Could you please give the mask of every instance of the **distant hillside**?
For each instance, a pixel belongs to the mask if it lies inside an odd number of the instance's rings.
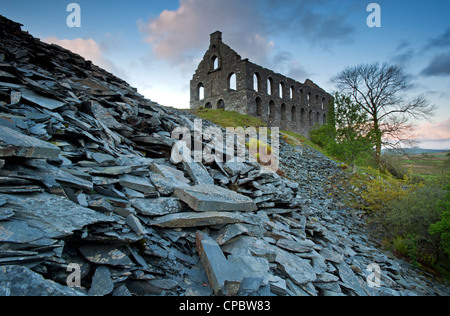
[[[429,154],[445,152],[450,152],[450,149],[434,150],[436,149],[426,149],[415,147],[413,148],[408,148],[400,150],[394,149],[388,149],[383,151],[383,153],[388,154],[396,155],[411,154],[425,154],[423,153]]]

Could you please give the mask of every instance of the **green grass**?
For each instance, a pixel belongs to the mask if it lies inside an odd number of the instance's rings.
[[[439,153],[413,154],[402,156],[397,156],[396,159],[400,166],[406,170],[410,170],[414,176],[418,177],[425,181],[432,181],[439,180],[450,172],[450,156],[448,152],[441,152]]]
[[[246,128],[247,127],[267,127],[268,125],[260,119],[250,116],[241,114],[237,112],[233,111],[226,111],[222,109],[215,109],[199,108],[201,109],[189,110],[189,112],[201,118],[212,122],[224,128],[231,127],[235,128],[240,127]]]

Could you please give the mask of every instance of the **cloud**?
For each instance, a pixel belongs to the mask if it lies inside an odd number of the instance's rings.
[[[429,65],[424,69],[422,70],[421,74],[427,76],[449,76],[450,74],[450,53],[444,53],[442,54],[436,55],[431,61]]]
[[[263,17],[259,15],[257,8],[259,0],[249,0],[245,1],[235,0],[180,0],[180,7],[175,11],[165,10],[157,17],[146,22],[138,21],[138,27],[144,37],[144,41],[150,44],[153,52],[157,58],[164,59],[178,65],[188,62],[193,63],[198,51],[203,51],[207,49],[210,34],[218,30],[222,31],[227,42],[235,49],[243,54],[248,52],[256,62],[266,61],[266,56],[273,47],[273,43],[265,36],[267,28]],[[252,51],[248,50],[250,46]]]
[[[92,39],[85,39],[79,38],[70,40],[66,39],[59,39],[55,37],[50,37],[43,39],[43,41],[50,44],[54,44],[58,45],[75,53],[78,54],[87,60],[91,60],[94,64],[110,72],[117,74],[121,73],[113,63],[104,56],[106,49],[104,45],[101,45]]]
[[[342,1],[332,2],[320,0],[304,0],[302,1],[292,1],[286,2],[286,11],[278,17],[280,26],[284,20],[287,32],[301,38],[307,39],[311,46],[318,46],[330,51],[337,45],[351,42],[356,28],[348,21],[352,13],[356,10],[351,3],[346,3]]]
[[[277,53],[275,40],[279,38],[294,40],[302,45],[319,46],[329,50],[336,44],[344,42],[351,39],[354,29],[348,22],[348,8],[340,2],[336,4],[336,10],[327,7],[327,2],[320,0],[298,0],[286,2],[271,0],[180,0],[180,7],[173,11],[165,10],[158,16],[147,21],[138,21],[138,27],[144,38],[144,41],[150,45],[155,58],[163,59],[181,68],[193,70],[198,62],[198,55],[203,53],[208,47],[209,35],[217,30],[222,31],[225,42],[245,58],[249,58],[253,62],[270,68],[274,65],[272,56]]]
[[[430,47],[434,47],[443,48],[450,47],[450,28],[448,28],[445,33],[444,33],[437,37],[430,40],[427,46]]]
[[[427,123],[419,125],[416,129],[419,134],[416,134],[416,139],[420,141],[445,141],[450,140],[450,116],[448,119],[441,122],[435,124]]]

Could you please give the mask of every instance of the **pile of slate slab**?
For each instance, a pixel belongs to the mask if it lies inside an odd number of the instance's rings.
[[[333,196],[329,180],[340,171],[335,163],[307,148],[296,148],[281,142],[281,166],[290,177],[291,181],[255,163],[234,161],[223,163],[216,159],[202,163],[181,161],[178,156],[182,147],[178,140],[171,138],[171,132],[178,127],[185,127],[194,134],[194,115],[164,107],[144,98],[125,82],[69,51],[44,43],[21,30],[21,25],[0,16],[0,295],[87,295],[100,296],[157,295],[198,296],[221,295],[446,295],[448,288],[421,276],[407,264],[383,253],[370,242],[359,219]],[[380,287],[369,287],[366,281],[371,271],[365,269],[375,262],[382,270]]]

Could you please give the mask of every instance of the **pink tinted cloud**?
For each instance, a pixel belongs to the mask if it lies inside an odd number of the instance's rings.
[[[415,138],[420,141],[437,141],[450,140],[450,117],[446,120],[442,121],[435,124],[429,123],[422,124],[417,127],[415,131]]]
[[[267,30],[264,20],[255,8],[258,0],[229,0],[225,1],[219,0],[180,0],[180,7],[174,11],[165,10],[157,17],[145,22],[139,20],[138,25],[145,42],[151,45],[152,50],[156,57],[180,64],[187,62],[194,62],[194,56],[198,57],[198,51],[203,51],[207,49],[210,34],[218,30],[223,32],[225,42],[241,53],[258,63],[267,63],[267,55],[273,48],[274,44],[264,36]],[[249,46],[252,50],[248,51]]]
[[[47,37],[43,41],[50,44],[54,44],[58,45],[75,53],[78,54],[87,60],[91,60],[94,64],[104,69],[113,73],[118,73],[117,69],[113,63],[104,56],[105,52],[103,48],[95,40],[91,39],[85,39],[79,38],[71,40],[65,39],[59,39],[55,37]]]

